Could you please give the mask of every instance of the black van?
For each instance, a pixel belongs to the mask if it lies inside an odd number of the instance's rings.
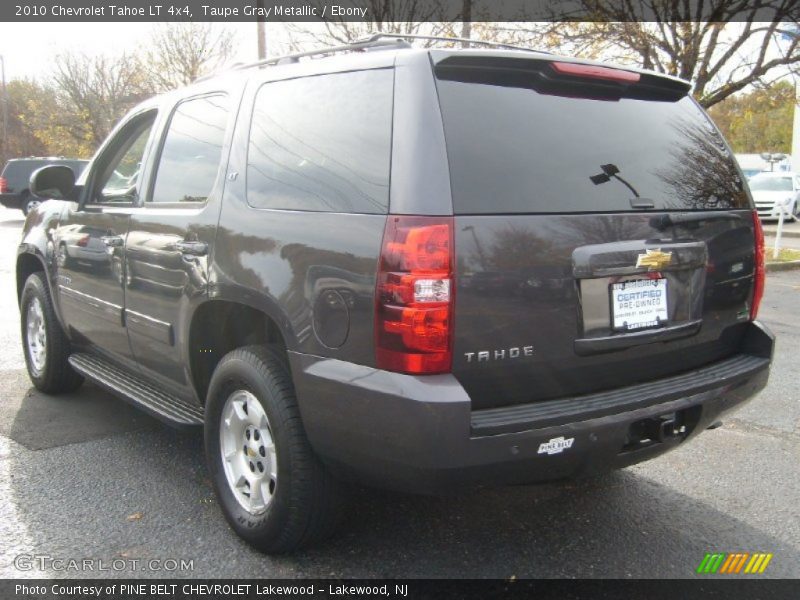
[[[205,427],[206,458],[221,508],[237,534],[269,553],[292,550],[329,535],[337,521],[346,480],[409,491],[436,492],[464,486],[542,481],[624,467],[662,454],[710,428],[767,384],[774,337],[756,318],[764,287],[763,235],[744,179],[720,133],[689,94],[689,83],[668,76],[515,49],[419,49],[381,36],[340,48],[264,61],[145,102],[120,123],[77,182],[63,166],[41,170],[34,189],[55,189],[62,199],[45,202],[26,226],[16,265],[24,347],[30,377],[40,390],[55,393],[73,390],[87,377],[171,424]]]
[[[19,208],[25,216],[35,207],[41,203],[42,199],[30,193],[29,186],[30,177],[39,168],[50,165],[61,165],[69,167],[75,174],[76,178],[90,161],[78,159],[68,159],[61,157],[30,157],[26,158],[11,159],[7,162],[0,176],[0,204],[8,208]]]

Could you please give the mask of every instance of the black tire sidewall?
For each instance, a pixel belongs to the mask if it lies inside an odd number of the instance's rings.
[[[23,351],[28,372],[31,379],[38,387],[47,386],[53,367],[53,356],[56,351],[54,346],[55,336],[59,333],[54,329],[61,326],[56,320],[49,298],[48,292],[40,274],[34,274],[29,277],[22,292],[20,308]],[[29,353],[27,337],[27,317],[30,306],[34,299],[38,299],[42,309],[46,333],[46,352],[44,368],[36,374]]]
[[[278,405],[284,399],[276,398],[275,389],[252,364],[243,360],[224,358],[215,371],[210,385],[206,410],[205,445],[207,463],[216,495],[226,518],[235,531],[246,540],[259,545],[266,539],[277,540],[281,535],[290,516],[290,506],[292,495],[292,450],[283,421],[286,415],[282,414]],[[255,396],[264,409],[269,420],[278,459],[278,473],[276,491],[264,514],[254,515],[245,510],[237,501],[229,485],[224,471],[220,449],[219,430],[222,411],[227,398],[236,390],[247,390]]]

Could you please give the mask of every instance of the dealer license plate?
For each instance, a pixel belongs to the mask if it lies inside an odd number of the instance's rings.
[[[667,278],[626,281],[615,283],[610,286],[612,325],[613,329],[619,331],[629,331],[662,326],[668,322],[667,287]]]

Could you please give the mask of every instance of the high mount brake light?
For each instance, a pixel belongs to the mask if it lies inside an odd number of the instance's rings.
[[[596,79],[629,83],[637,83],[640,79],[640,74],[634,72],[613,68],[576,63],[560,62],[554,62],[550,64],[556,72],[560,74],[592,79]]]
[[[753,218],[755,247],[754,250],[754,268],[753,295],[750,310],[750,319],[754,321],[757,315],[764,292],[765,284],[765,243],[763,230],[761,222],[755,209],[752,214]]]
[[[377,280],[375,329],[376,359],[378,368],[412,374],[428,374],[449,372],[452,364],[452,340],[455,285],[453,275],[454,260],[453,229],[453,217],[433,217],[389,215],[385,228]]]

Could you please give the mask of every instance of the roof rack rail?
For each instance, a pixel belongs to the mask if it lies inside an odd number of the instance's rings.
[[[411,48],[410,44],[401,40],[385,40],[373,35],[373,39],[358,40],[348,44],[336,46],[318,48],[313,50],[272,57],[253,62],[235,66],[232,70],[241,70],[251,68],[299,62],[300,58],[316,56],[323,56],[336,53],[368,50],[382,48]]]
[[[382,39],[413,40],[418,40],[466,43],[486,46],[547,54],[551,54],[550,52],[528,48],[516,45],[470,38],[454,37],[438,36],[415,34],[393,33],[375,33],[354,43],[361,43],[376,42]]]
[[[376,33],[343,45],[317,48],[313,50],[272,57],[248,63],[234,65],[231,69],[235,71],[265,66],[296,63],[302,58],[327,55],[344,52],[366,51],[371,49],[412,48],[406,40],[417,40],[436,41],[452,43],[464,43],[546,54],[551,53],[540,50],[536,50],[515,45],[469,38],[437,36],[397,33]],[[214,74],[197,79],[200,81],[212,78]]]

